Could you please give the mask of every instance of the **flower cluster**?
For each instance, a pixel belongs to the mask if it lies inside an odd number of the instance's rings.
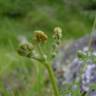
[[[28,42],[24,42],[27,40],[23,39],[24,40],[23,44],[22,41],[18,49],[18,53],[22,56],[23,56],[33,59],[37,61],[39,61],[39,63],[42,63],[46,68],[48,72],[50,79],[54,92],[55,96],[59,96],[59,94],[56,81],[54,75],[51,65],[49,64],[50,62],[49,60],[53,59],[53,56],[54,58],[57,52],[57,49],[59,46],[61,42],[60,39],[61,41],[62,33],[62,29],[60,27],[56,27],[54,30],[53,37],[53,41],[52,45],[50,49],[53,49],[49,51],[52,51],[49,53],[52,53],[47,55],[44,51],[42,46],[40,45],[44,44],[45,44],[45,43],[48,39],[48,38],[47,34],[42,31],[38,30],[34,32],[35,34],[34,33],[35,39],[35,44],[32,43],[27,41]],[[49,56],[50,55],[52,56]]]
[[[42,59],[42,60],[47,59],[47,55],[44,53],[42,48],[40,47],[42,47],[41,44],[45,44],[45,43],[48,39],[48,37],[46,33],[40,30],[36,30],[35,32],[34,30],[34,36],[36,43],[34,44],[30,42],[29,42],[26,40],[25,40],[24,36],[22,41],[21,39],[23,38],[19,38],[20,40],[20,45],[18,49],[18,52],[20,55],[32,58],[39,60]],[[60,42],[62,35],[62,29],[59,27],[55,27],[53,31],[53,42],[51,47],[53,47],[49,49],[53,49],[49,51],[52,51],[50,52],[52,57],[52,58],[56,56],[57,51],[59,44],[60,46]],[[39,58],[36,57],[36,54],[40,55],[39,56]],[[37,46],[37,51],[36,49]],[[39,54],[38,52],[39,49]]]
[[[87,92],[85,93],[89,92],[88,93],[92,91],[96,91],[96,89],[93,89],[95,88],[91,86],[91,85],[96,83],[96,64],[89,64],[86,69],[82,75],[81,84],[81,92]],[[92,88],[91,89],[91,87],[92,87]],[[95,93],[95,95],[96,95],[96,94]]]
[[[95,83],[96,85],[96,52],[95,50],[91,50],[91,51],[87,48],[89,47],[85,47],[81,50],[78,50],[77,55],[72,61],[70,65],[69,64],[66,71],[65,69],[64,75],[63,79],[64,78],[62,82],[64,82],[64,85],[62,86],[66,86],[65,84],[67,83],[68,85],[69,83],[72,84],[73,87],[74,85],[73,81],[74,82],[80,83],[78,84],[78,85],[80,89],[80,91],[82,95],[83,96],[87,95],[88,93],[88,96],[96,96],[96,86]],[[95,86],[94,88],[93,86],[94,84]],[[58,80],[59,82],[59,79]],[[79,85],[80,84],[80,87]]]
[[[56,56],[58,48],[61,42],[62,36],[62,29],[59,27],[55,27],[53,31],[54,32],[53,35],[53,39],[55,40],[52,46],[52,58],[54,58]]]

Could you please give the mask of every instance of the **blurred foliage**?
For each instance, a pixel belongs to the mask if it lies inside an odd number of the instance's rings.
[[[29,39],[29,41],[32,41],[33,31],[38,29],[42,30],[48,34],[49,38],[49,43],[47,43],[46,48],[47,50],[48,49],[50,44],[51,44],[51,40],[50,36],[52,35],[53,29],[54,27],[58,26],[62,27],[63,30],[64,40],[69,40],[78,38],[91,31],[92,24],[94,16],[93,17],[94,13],[91,14],[89,11],[88,14],[84,13],[82,9],[85,7],[83,6],[89,6],[89,4],[95,4],[96,0],[0,0],[0,78],[7,75],[8,74],[10,74],[19,68],[21,70],[25,70],[27,71],[17,73],[22,79],[21,75],[28,79],[23,82],[27,82],[26,91],[23,91],[26,93],[25,96],[37,96],[37,94],[39,94],[38,96],[40,96],[41,92],[44,87],[44,85],[43,81],[44,77],[42,74],[44,74],[42,66],[39,66],[38,67],[36,70],[36,64],[32,65],[31,62],[24,58],[24,59],[18,56],[16,52],[17,46],[18,41],[17,40],[18,36],[23,35]],[[5,91],[4,96],[7,96],[3,85],[2,86],[2,81],[0,81],[0,91]],[[42,69],[40,70],[39,71],[39,67]]]
[[[23,13],[25,13],[32,9],[32,0],[0,0],[0,13],[6,13],[11,12],[15,13],[16,12],[25,14]]]

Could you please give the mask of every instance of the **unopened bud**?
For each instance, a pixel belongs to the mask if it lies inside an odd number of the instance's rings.
[[[21,44],[18,49],[19,50],[17,50],[20,55],[23,56],[30,57],[31,53],[33,49],[33,45],[31,43],[27,43],[25,44]]]
[[[52,54],[52,58],[54,58],[56,56],[56,52],[53,52]]]
[[[35,32],[35,37],[38,42],[42,42],[43,43],[47,41],[48,37],[43,31],[38,30],[36,31]]]
[[[44,54],[43,57],[44,60],[47,60],[47,55]]]
[[[80,49],[77,53],[77,56],[81,59],[82,59],[86,58],[87,54],[86,53],[81,51]]]
[[[58,48],[58,44],[54,43],[52,47],[53,49],[57,49]]]
[[[60,45],[61,42],[60,39],[55,42],[57,43],[55,44]]]
[[[62,29],[59,27],[55,27],[54,30],[53,38],[57,39],[61,39],[62,37]]]

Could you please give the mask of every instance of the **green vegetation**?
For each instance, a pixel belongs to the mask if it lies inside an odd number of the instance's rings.
[[[89,32],[90,32],[92,25],[94,14],[92,18],[91,17],[92,15],[89,11],[86,15],[83,11],[76,7],[70,7],[64,4],[63,0],[16,0],[0,0],[0,93],[4,94],[4,96],[14,96],[12,92],[8,93],[10,92],[5,88],[4,83],[6,83],[14,85],[14,81],[13,74],[15,74],[17,79],[20,79],[20,86],[15,88],[17,88],[18,89],[14,89],[17,94],[16,96],[44,96],[45,88],[43,81],[44,81],[44,67],[42,66],[36,67],[39,65],[31,64],[31,60],[29,61],[28,59],[20,57],[16,52],[18,44],[18,42],[17,38],[22,35],[28,38],[30,42],[31,40],[32,42],[32,34],[34,30],[40,30],[38,29],[45,31],[48,36],[51,36],[53,31],[53,28],[56,26],[60,26],[63,30],[63,34],[64,40],[67,40],[76,39],[80,37]],[[51,44],[51,40],[53,38],[49,38],[49,40],[50,42],[47,44],[45,49],[48,49],[50,44]],[[83,1],[85,0],[81,0]]]

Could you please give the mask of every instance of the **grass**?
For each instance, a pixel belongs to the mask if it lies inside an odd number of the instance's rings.
[[[16,50],[18,47],[18,43],[17,38],[19,35],[23,35],[27,37],[31,42],[33,38],[33,31],[36,30],[43,30],[48,34],[49,38],[49,42],[48,45],[46,45],[45,49],[48,49],[52,41],[52,40],[50,37],[52,34],[53,28],[56,26],[61,26],[63,30],[64,40],[67,40],[76,39],[80,37],[89,32],[92,26],[92,21],[93,21],[92,17],[90,20],[89,16],[82,14],[84,13],[79,11],[81,10],[69,9],[70,8],[66,9],[65,8],[62,3],[57,0],[56,1],[56,3],[52,2],[52,6],[51,7],[51,2],[46,2],[43,0],[43,7],[41,1],[37,0],[35,1],[37,2],[34,1],[33,7],[34,7],[25,17],[17,19],[11,18],[5,16],[5,17],[0,16],[0,79],[1,77],[0,84],[0,93],[3,93],[4,95],[5,96],[14,96],[12,93],[8,93],[8,92],[5,87],[4,87],[2,78],[7,78],[9,82],[14,79],[12,78],[10,74],[14,73],[14,71],[16,71],[18,75],[16,75],[16,78],[19,78],[24,86],[20,89],[19,94],[15,96],[18,96],[45,96],[44,93],[44,82],[43,84],[44,78],[44,68],[45,67],[30,63],[32,61],[25,58],[20,57],[16,52]],[[55,0],[51,0],[53,1]]]

